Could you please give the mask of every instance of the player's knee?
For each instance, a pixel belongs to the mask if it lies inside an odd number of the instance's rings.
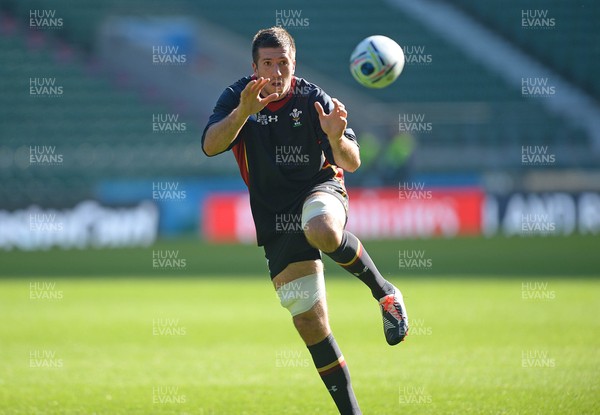
[[[325,291],[324,276],[322,272],[309,275],[295,279],[276,288],[277,294],[283,307],[287,309],[295,319],[299,316],[306,314],[318,304],[320,300],[325,298]]]
[[[324,216],[322,217],[317,217],[310,220],[305,228],[304,232],[308,242],[314,247],[324,252],[333,252],[340,246],[342,238],[343,229],[334,224]]]
[[[294,326],[303,339],[309,343],[313,343],[320,340],[330,332],[326,308],[325,299],[323,298],[318,301],[309,311],[297,315],[293,317]]]
[[[294,325],[299,333],[305,333],[310,330],[312,330],[319,326],[321,322],[320,316],[310,309],[309,311],[303,313],[295,316],[293,318]]]

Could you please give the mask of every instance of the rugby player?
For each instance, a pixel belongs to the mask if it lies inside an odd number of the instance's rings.
[[[321,88],[295,75],[295,44],[291,35],[280,26],[258,31],[252,42],[252,75],[244,77],[225,89],[218,100],[202,136],[202,149],[207,156],[214,156],[231,149],[236,159],[241,175],[249,190],[251,208],[259,246],[263,246],[273,284],[283,306],[291,313],[295,327],[308,348],[318,372],[341,414],[361,414],[352,386],[348,368],[329,326],[321,251],[367,285],[381,308],[385,337],[390,346],[400,343],[408,333],[408,317],[401,292],[382,276],[357,237],[346,230],[348,199],[344,183],[344,171],[353,172],[360,167],[359,147],[354,133],[347,125],[347,111],[340,101],[327,95]]]

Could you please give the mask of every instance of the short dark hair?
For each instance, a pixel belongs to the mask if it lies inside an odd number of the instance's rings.
[[[292,57],[294,57],[296,51],[294,39],[284,28],[277,26],[259,30],[253,38],[252,47],[252,57],[255,64],[258,64],[258,48],[276,48],[280,47],[286,49],[292,52]]]

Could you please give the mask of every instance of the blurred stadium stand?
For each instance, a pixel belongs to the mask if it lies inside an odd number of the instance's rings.
[[[130,82],[127,77],[111,78],[101,74],[91,57],[82,55],[68,43],[41,31],[24,31],[21,24],[5,14],[2,18],[2,31],[0,52],[2,61],[11,63],[0,66],[2,111],[1,173],[0,199],[4,208],[23,207],[33,202],[57,207],[70,206],[83,199],[92,197],[93,186],[99,179],[121,177],[154,177],[194,174],[202,161],[198,154],[198,145],[192,137],[198,137],[200,130],[195,124],[187,123],[185,133],[158,133],[152,131],[153,114],[166,114],[173,112],[152,97],[151,93],[141,94],[124,87]],[[30,78],[41,78],[51,77],[63,90],[62,96],[53,98],[31,96],[28,92]],[[28,165],[31,146],[52,146],[56,153],[63,156],[63,162],[56,166],[42,166]]]
[[[492,0],[484,2],[478,2],[470,0],[455,0],[447,2],[458,6],[467,13],[504,37],[515,45],[557,71],[563,76],[596,98],[600,98],[600,83],[597,78],[600,71],[600,32],[596,26],[600,18],[600,9],[597,2],[593,0],[570,2],[534,0],[526,2],[519,0]],[[528,14],[528,10],[539,10],[540,18],[550,19],[548,29],[524,29],[522,19],[534,19],[535,12]]]
[[[276,11],[294,9],[307,19],[308,26],[287,27],[297,40],[298,75],[314,79],[329,92],[345,101],[351,110],[351,122],[358,134],[380,143],[372,146],[371,158],[393,165],[386,149],[397,148],[398,120],[402,114],[423,115],[432,126],[430,133],[415,133],[415,154],[400,158],[410,166],[399,166],[398,174],[507,172],[520,177],[532,169],[521,162],[521,146],[549,146],[557,161],[544,169],[597,168],[600,155],[592,150],[590,134],[567,118],[551,113],[540,99],[524,97],[520,91],[467,55],[456,45],[426,27],[414,17],[382,0],[371,1],[366,14],[364,3],[309,0],[293,6],[274,0],[266,0],[258,4],[239,0],[227,2],[112,0],[56,0],[50,4],[42,0],[1,0],[0,60],[10,63],[0,66],[2,97],[0,160],[0,208],[12,209],[36,203],[58,207],[69,206],[92,196],[99,181],[116,178],[207,177],[217,174],[237,175],[232,156],[208,160],[200,152],[198,137],[221,89],[250,71],[249,48],[251,37],[260,28],[276,25]],[[583,9],[575,9],[560,1],[533,2],[528,8],[548,9],[557,22],[556,28],[542,32],[523,29],[520,25],[522,3],[515,0],[482,2],[455,1],[467,15],[491,29],[598,101],[600,95],[599,66],[600,31],[595,27],[600,5],[590,0]],[[159,77],[151,64],[140,65],[134,46],[108,30],[119,18],[145,20],[151,25],[151,17],[183,16],[198,22],[200,51],[183,72],[177,67],[166,68]],[[348,58],[354,46],[364,37],[378,33],[397,39],[405,48],[419,47],[432,59],[426,64],[407,64],[401,77],[390,89],[366,91],[353,80],[348,69]],[[50,99],[30,97],[27,91],[29,78],[52,76],[65,90],[63,97]],[[29,146],[53,145],[66,161],[55,168],[28,166]],[[31,10],[52,8],[65,24],[57,30],[37,30],[27,27]],[[152,114],[180,114],[187,127],[183,133],[157,133],[152,131]],[[350,179],[351,183],[396,184],[403,177],[381,177],[373,161]],[[228,60],[235,63],[225,68],[220,64]],[[106,53],[106,42],[113,48]]]

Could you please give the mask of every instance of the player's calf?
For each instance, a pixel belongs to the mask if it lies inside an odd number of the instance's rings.
[[[341,414],[346,415],[360,415],[361,412],[352,387],[349,371],[344,358],[330,330],[327,313],[323,272],[289,280],[280,286],[274,281],[282,306],[288,309],[292,315],[295,327],[307,346],[319,374]]]
[[[371,290],[373,297],[379,301],[384,325],[384,331],[387,342],[391,345],[397,344],[403,340],[408,332],[408,320],[401,292],[385,279],[381,274],[357,237],[343,228],[345,220],[345,209],[342,203],[334,196],[323,192],[318,192],[308,198],[304,204],[302,217],[305,230],[305,235],[310,244],[324,252],[342,267],[365,283]]]
[[[362,413],[360,409],[352,387],[349,371],[344,358],[332,334],[330,334],[317,343],[308,346],[316,368],[323,382],[327,388],[341,415],[361,415]]]
[[[378,300],[384,296],[394,292],[392,285],[386,281],[380,273],[357,237],[344,229],[346,218],[346,211],[344,206],[338,198],[326,192],[317,192],[307,198],[303,206],[302,215],[302,224],[307,241],[313,246],[325,253],[346,270],[360,279],[371,289],[373,297]]]

